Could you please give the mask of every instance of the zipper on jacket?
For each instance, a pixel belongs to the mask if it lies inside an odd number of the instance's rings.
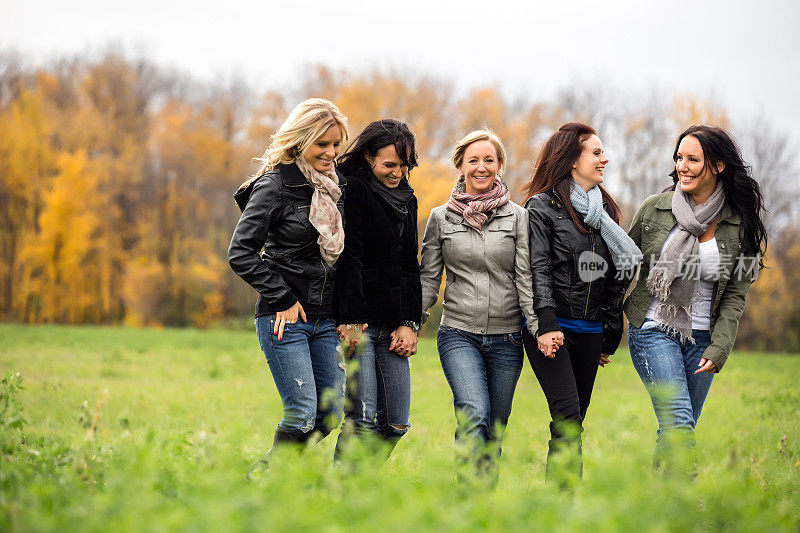
[[[327,269],[325,265],[324,259],[320,259],[321,264],[323,268],[323,272],[324,274],[323,279],[323,283],[322,287],[320,291],[320,298],[319,305],[322,305],[323,302],[324,292],[327,280]]]
[[[592,281],[590,280],[588,285],[586,302],[584,314],[584,318],[588,317],[588,307],[591,291],[591,287]],[[591,234],[592,246],[592,256],[591,260],[593,265],[595,253],[595,238],[593,230]]]

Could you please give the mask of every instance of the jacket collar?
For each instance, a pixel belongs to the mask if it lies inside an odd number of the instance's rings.
[[[737,225],[741,224],[741,215],[733,211],[728,202],[724,202],[720,215],[720,220]],[[660,199],[655,204],[656,209],[667,211],[671,211],[672,207],[672,199],[674,195],[674,191],[668,191],[663,193]]]
[[[275,167],[280,174],[284,184],[289,187],[297,187],[306,186],[311,187],[311,185],[296,164],[292,163],[290,164],[279,164]],[[346,185],[346,178],[337,169],[336,173],[339,180],[339,187]]]

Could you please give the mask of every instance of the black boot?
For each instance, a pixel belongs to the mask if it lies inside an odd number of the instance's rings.
[[[273,445],[273,449],[277,446],[288,443],[293,443],[299,445],[305,444],[313,433],[311,432],[304,432],[298,429],[290,429],[277,426],[274,436]]]
[[[551,422],[551,438],[548,443],[548,451],[546,467],[546,484],[554,483],[563,488],[571,487],[582,478],[582,446],[581,437],[582,427],[576,424],[566,425],[562,423]]]
[[[311,432],[305,433],[300,430],[294,429],[289,429],[277,426],[274,436],[272,448],[264,455],[248,466],[245,477],[250,480],[257,479],[260,475],[268,470],[271,457],[276,447],[293,447],[299,450],[308,440],[312,433]]]

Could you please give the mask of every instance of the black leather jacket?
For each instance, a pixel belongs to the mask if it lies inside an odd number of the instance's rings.
[[[313,188],[295,164],[280,164],[233,194],[242,212],[228,250],[228,260],[233,271],[259,292],[255,312],[256,316],[268,315],[287,309],[299,300],[308,316],[335,318],[334,301],[335,266],[328,265],[322,258],[317,241],[319,234],[309,221],[309,212]],[[346,181],[342,175],[337,173],[343,194],[336,204],[343,215],[343,200]]]
[[[534,309],[539,319],[539,334],[562,329],[555,316],[603,322],[603,354],[613,354],[620,342],[623,328],[622,319],[622,302],[626,285],[624,279],[618,279],[611,255],[599,231],[587,226],[591,233],[583,234],[572,220],[556,191],[548,191],[530,197],[525,206],[529,213],[530,229],[530,252],[533,283]]]

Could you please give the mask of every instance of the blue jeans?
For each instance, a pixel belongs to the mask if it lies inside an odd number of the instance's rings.
[[[389,350],[393,328],[371,324],[365,332],[365,341],[356,351],[358,366],[348,391],[348,403],[345,416],[347,421],[352,425],[356,435],[363,436],[372,435],[388,441],[393,445],[409,430],[410,402],[411,394],[410,359]]]
[[[657,459],[663,450],[665,435],[669,433],[682,433],[689,446],[694,447],[694,430],[713,379],[714,374],[705,372],[694,374],[705,351],[711,342],[710,332],[703,330],[691,330],[695,344],[689,342],[681,343],[677,335],[668,334],[660,329],[654,321],[647,319],[640,329],[629,324],[629,348],[633,364],[650,394],[659,426],[655,451]]]
[[[308,435],[314,429],[326,435],[340,423],[343,403],[345,370],[337,350],[339,341],[334,321],[326,318],[309,318],[307,324],[300,319],[295,323],[286,324],[282,341],[274,333],[275,315],[256,317],[255,323],[260,346],[264,353],[283,404],[283,417],[278,426],[287,430],[298,430]]]
[[[437,336],[437,345],[442,366],[447,380],[452,390],[458,426],[455,435],[457,441],[471,440],[482,445],[485,451],[487,444],[493,448],[484,458],[490,459],[501,454],[502,435],[511,411],[513,397],[523,364],[522,338],[520,332],[488,335],[475,334],[448,326],[440,325]]]

